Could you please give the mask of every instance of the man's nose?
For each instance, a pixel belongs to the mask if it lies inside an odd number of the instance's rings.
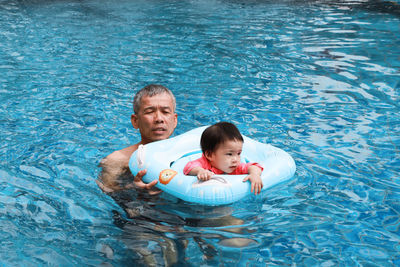
[[[155,114],[155,121],[158,122],[162,122],[164,121],[162,112],[160,111],[156,111]]]

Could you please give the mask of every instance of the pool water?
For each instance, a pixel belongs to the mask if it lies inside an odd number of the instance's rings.
[[[233,0],[169,1],[150,0],[146,1],[12,1],[0,1],[0,246],[0,266],[131,266],[175,264],[179,266],[272,266],[277,265],[324,266],[400,266],[400,256],[400,1],[335,0],[327,1],[237,1]],[[265,191],[262,196],[249,198],[229,206],[212,208],[190,205],[164,194],[154,197],[133,190],[107,196],[96,185],[99,161],[111,152],[137,142],[140,135],[130,125],[131,103],[134,92],[149,83],[160,83],[171,89],[176,96],[179,122],[175,134],[222,120],[233,121],[246,136],[287,150],[297,162],[297,172],[292,180]]]

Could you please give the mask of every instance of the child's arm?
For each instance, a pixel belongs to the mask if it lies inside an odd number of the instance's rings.
[[[205,181],[210,179],[214,174],[214,173],[208,170],[204,169],[201,167],[194,167],[193,170],[192,168],[188,174],[188,175],[192,175],[197,176],[198,179],[201,180]]]
[[[255,165],[252,165],[248,167],[248,171],[249,175],[244,178],[243,182],[250,180],[251,184],[251,192],[254,192],[255,196],[256,195],[260,193],[263,186],[263,184],[261,178],[262,169],[259,167]]]

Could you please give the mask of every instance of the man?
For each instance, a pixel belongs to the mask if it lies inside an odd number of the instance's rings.
[[[140,171],[134,178],[132,183],[132,174],[129,169],[129,160],[133,152],[137,150],[140,144],[145,144],[169,138],[172,134],[177,125],[176,102],[175,98],[171,91],[165,87],[160,85],[151,84],[143,88],[135,95],[133,103],[134,112],[131,116],[131,122],[134,128],[140,131],[141,139],[139,143],[114,152],[102,160],[100,164],[102,171],[97,182],[99,186],[104,192],[109,193],[125,189],[137,188],[144,189],[151,194],[161,191],[151,189],[157,184],[158,179],[146,185],[141,178],[146,174],[146,170]],[[163,224],[157,224],[158,232],[153,232],[149,235],[147,228],[131,229],[138,226],[128,224],[124,226],[125,234],[134,233],[134,236],[128,236],[128,241],[136,243],[144,240],[141,239],[158,241],[163,251],[164,258],[168,259],[168,263],[176,263],[179,244],[165,236],[164,232],[176,231],[176,224],[179,225],[185,222],[175,216],[164,212],[161,214],[159,210],[155,211],[150,207],[145,207],[142,212],[137,212],[136,205],[142,205],[143,207],[147,204],[133,199],[115,198],[124,209],[131,218],[135,218],[137,222],[143,219],[149,219],[154,222],[160,220],[164,223],[165,219],[170,219],[173,230],[169,229],[163,231],[162,227],[169,228]],[[242,220],[235,218],[230,215],[226,215],[222,217],[199,220],[187,218],[186,220],[191,226],[212,227],[230,226],[226,231],[235,232],[241,232],[241,228],[232,228],[231,226],[236,226],[244,224]],[[216,252],[214,247],[204,242],[200,236],[193,239],[198,243],[200,248],[206,257],[213,257]],[[240,243],[246,244],[252,240],[244,239],[244,243],[240,238],[234,238],[232,241],[233,246],[240,246]],[[148,261],[154,261],[154,256],[151,252],[138,252]],[[141,232],[144,236],[137,234]],[[183,244],[188,243],[183,240]],[[184,231],[180,232],[183,236]],[[224,242],[229,243],[226,239]]]
[[[132,154],[138,149],[139,145],[169,138],[172,134],[177,125],[176,102],[175,98],[171,91],[162,85],[150,84],[137,92],[134,98],[133,103],[134,114],[131,115],[131,120],[132,126],[140,131],[141,139],[138,143],[112,153],[103,159],[100,163],[102,170],[98,180],[96,181],[98,185],[105,193],[109,193],[126,212],[129,218],[135,218],[135,222],[122,222],[118,219],[116,220],[124,231],[122,237],[126,245],[141,256],[140,257],[145,264],[151,266],[161,260],[165,261],[165,266],[170,266],[178,261],[178,248],[181,244],[164,236],[165,231],[159,231],[146,227],[149,223],[141,223],[142,220],[156,221],[160,216],[160,213],[147,206],[146,203],[131,197],[127,191],[119,192],[121,190],[134,188],[139,189],[144,189],[150,194],[161,192],[152,188],[157,184],[158,179],[146,185],[141,178],[146,174],[146,170],[142,170],[133,178],[129,168],[129,160]],[[159,252],[148,250],[148,242],[152,242],[159,243],[159,247],[162,251],[162,258],[159,258]],[[114,214],[114,218],[120,218],[118,214]],[[139,206],[139,210],[143,209],[143,212],[137,212]],[[127,192],[128,196],[123,195]],[[137,246],[143,243],[143,246]]]
[[[146,185],[141,178],[146,174],[146,170],[141,170],[134,178],[132,183],[132,175],[129,169],[129,160],[132,154],[138,149],[139,145],[169,138],[172,134],[177,125],[176,102],[175,98],[171,91],[162,85],[151,84],[143,88],[135,95],[133,103],[134,114],[131,115],[131,122],[134,128],[140,130],[141,139],[139,143],[114,152],[109,155],[101,161],[100,166],[102,169],[99,179],[97,183],[102,190],[107,193],[134,187],[149,190],[150,193],[155,193],[159,191],[151,190],[158,181],[156,180]]]

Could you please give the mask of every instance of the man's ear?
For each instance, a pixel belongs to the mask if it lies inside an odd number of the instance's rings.
[[[138,119],[136,114],[132,114],[131,117],[131,122],[132,126],[136,129],[138,129]]]
[[[178,121],[178,117],[177,113],[174,113],[174,126],[175,124],[174,129],[175,129],[177,125]]]

